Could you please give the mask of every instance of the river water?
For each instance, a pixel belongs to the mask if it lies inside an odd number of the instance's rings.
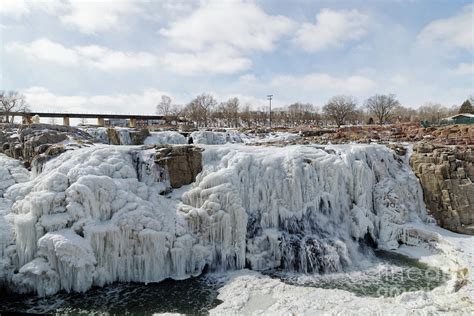
[[[220,303],[217,297],[219,288],[225,278],[221,275],[209,274],[202,276],[181,281],[168,280],[158,283],[145,285],[137,283],[116,283],[100,288],[94,288],[83,294],[75,294],[59,293],[51,297],[41,298],[31,295],[19,295],[11,294],[0,297],[0,314],[6,312],[60,315],[151,315],[158,313],[205,314]],[[359,296],[394,296],[407,291],[424,290],[428,291],[440,285],[446,281],[446,276],[438,269],[431,268],[412,259],[392,253],[377,251],[375,263],[365,269],[324,275],[295,273],[280,271],[268,271],[264,273],[294,285],[330,289],[343,289],[354,293]]]

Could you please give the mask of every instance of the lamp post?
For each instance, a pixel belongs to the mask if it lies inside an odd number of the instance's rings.
[[[271,95],[267,95],[267,100],[269,100],[269,119],[270,131],[272,127],[272,118],[271,114],[272,114],[271,110],[271,106],[272,100],[273,95],[269,94]]]

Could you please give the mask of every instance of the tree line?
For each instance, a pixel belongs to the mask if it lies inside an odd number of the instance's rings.
[[[460,113],[474,113],[473,106],[474,100],[472,96],[463,103],[461,107],[455,105],[447,107],[437,103],[427,103],[417,109],[402,106],[394,94],[377,94],[370,97],[359,106],[354,96],[340,95],[330,98],[325,105],[320,108],[310,103],[297,102],[281,108],[272,109],[271,118],[273,126],[292,127],[303,125],[317,126],[326,125],[335,125],[339,127],[346,124],[380,124],[414,122],[425,121],[436,122],[443,118]],[[156,113],[169,118],[181,117],[199,127],[250,127],[265,126],[269,124],[270,117],[268,107],[261,107],[255,110],[249,103],[241,106],[239,98],[234,97],[220,103],[210,94],[201,94],[185,105],[174,104],[169,96],[163,95],[156,108]]]
[[[321,108],[310,103],[296,102],[283,107],[272,109],[271,117],[273,126],[292,127],[303,125],[312,126],[340,125],[351,124],[355,125],[366,124],[377,124],[415,122],[423,121],[436,122],[443,118],[460,113],[473,113],[474,95],[462,103],[460,107],[455,105],[448,107],[435,103],[427,103],[416,109],[402,106],[394,94],[377,94],[372,96],[359,105],[354,97],[346,95],[338,95],[331,98]],[[168,95],[162,95],[160,101],[156,106],[156,113],[164,116],[169,122],[181,118],[192,123],[197,127],[256,127],[269,125],[269,110],[267,106],[256,108],[248,103],[242,105],[236,96],[223,102],[218,102],[212,95],[203,93],[197,96],[185,105],[176,104]],[[0,91],[0,122],[13,122],[15,118],[14,112],[30,112],[29,106],[24,95],[16,91]]]

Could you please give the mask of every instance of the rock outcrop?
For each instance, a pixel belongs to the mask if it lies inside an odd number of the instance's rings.
[[[131,130],[130,133],[130,138],[133,145],[140,145],[144,144],[145,139],[149,136],[150,136],[150,134],[149,130],[145,128],[142,128],[140,129]]]
[[[344,126],[338,129],[330,128],[305,128],[283,129],[278,130],[284,132],[297,133],[302,137],[281,141],[275,141],[284,145],[303,144],[310,144],[314,143],[321,144],[344,144],[352,142],[357,143],[370,143],[374,142],[384,144],[396,142],[411,142],[428,141],[434,144],[451,145],[474,145],[474,125],[456,125],[436,126],[425,128],[416,123],[403,123],[405,124],[384,125]],[[247,129],[246,133],[250,133],[259,134],[259,130],[248,131]]]
[[[416,175],[420,179],[424,194],[424,199],[427,207],[440,226],[453,231],[466,234],[474,235],[474,146],[464,145],[451,146],[435,145],[431,143],[423,142],[414,146],[414,152],[410,159],[410,163]]]
[[[156,164],[168,171],[170,183],[172,188],[178,188],[184,185],[190,184],[194,182],[198,173],[202,172],[202,149],[188,145],[179,145],[175,146],[167,146],[157,147],[155,159]]]
[[[114,145],[120,145],[121,143],[119,135],[116,129],[112,128],[107,128],[107,131],[106,131],[108,139],[109,144]]]
[[[0,129],[0,151],[10,157],[22,160],[27,168],[31,165],[33,160],[38,156],[47,152],[48,157],[54,156],[58,154],[58,148],[61,148],[60,151],[64,151],[66,147],[82,146],[84,144],[92,142],[92,137],[87,133],[79,129],[72,127],[58,125],[40,124],[34,124],[30,125],[3,125]],[[57,145],[53,152],[48,150],[52,145]]]

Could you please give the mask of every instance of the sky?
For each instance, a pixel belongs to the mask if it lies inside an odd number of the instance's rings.
[[[428,102],[434,102],[449,106],[461,103],[474,93],[474,2],[458,0],[320,0],[193,1],[95,0],[60,0],[56,1],[0,0],[0,90],[15,90],[24,94],[32,110],[131,113],[153,113],[163,94],[169,95],[176,104],[185,104],[200,93],[209,93],[222,102],[233,96],[239,97],[241,104],[260,109],[267,105],[266,95],[273,94],[273,105],[278,107],[297,102],[309,102],[321,108],[331,96],[342,94],[355,96],[361,106],[368,97],[377,94],[394,93],[403,106],[416,108]]]

